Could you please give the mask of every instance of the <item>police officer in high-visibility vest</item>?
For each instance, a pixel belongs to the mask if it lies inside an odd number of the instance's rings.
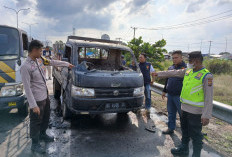
[[[200,51],[196,51],[189,54],[189,63],[187,69],[176,70],[164,71],[152,74],[160,78],[177,77],[184,77],[182,90],[180,98],[181,102],[181,123],[182,137],[180,146],[175,148],[171,149],[171,153],[175,155],[189,155],[189,143],[191,137],[193,146],[193,153],[192,157],[200,157],[202,147],[203,143],[203,136],[201,132],[202,130],[202,126],[208,125],[210,117],[211,119],[213,104],[212,106],[213,98],[213,75],[202,65],[203,57]]]

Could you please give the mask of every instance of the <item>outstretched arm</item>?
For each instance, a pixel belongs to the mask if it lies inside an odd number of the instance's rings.
[[[39,58],[40,60],[41,58],[45,66],[51,66],[62,67],[66,67],[70,68],[70,69],[74,67],[75,66],[67,62],[58,60],[50,60],[43,57]]]
[[[179,77],[183,78],[185,74],[186,70],[187,69],[181,69],[179,70],[174,70],[162,71],[155,73],[153,73],[153,77],[165,78],[174,77]]]

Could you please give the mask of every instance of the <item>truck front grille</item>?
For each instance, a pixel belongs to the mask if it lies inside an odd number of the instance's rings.
[[[134,89],[132,88],[112,88],[110,89],[95,89],[95,94],[96,98],[110,98],[125,97],[132,97],[133,95],[133,93]]]

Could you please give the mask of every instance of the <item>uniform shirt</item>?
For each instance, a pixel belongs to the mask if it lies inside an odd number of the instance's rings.
[[[204,101],[204,107],[197,107],[190,105],[181,103],[181,109],[184,111],[194,114],[202,114],[202,118],[206,118],[209,119],[212,117],[213,99],[213,75],[209,73],[210,74],[206,74],[204,79],[203,80]],[[182,69],[180,70],[176,70],[164,71],[158,72],[158,77],[162,78],[173,77],[181,77],[181,78],[185,76],[186,69]]]
[[[45,67],[41,58],[39,59],[33,60],[28,56],[26,60],[22,65],[21,69],[20,69],[22,80],[27,98],[27,99],[29,103],[29,107],[32,108],[37,107],[37,105],[36,101],[41,101],[45,100],[48,96],[48,90],[46,85],[45,74]],[[56,60],[51,60],[50,63],[51,66],[62,66],[67,67],[70,65],[68,64],[70,63]]]
[[[166,80],[165,84],[165,88],[164,86],[163,92],[167,93],[171,95],[180,95],[181,93],[183,82],[183,78],[175,77],[170,77]],[[168,70],[172,70],[177,69],[175,70],[184,69],[186,68],[186,64],[183,62],[182,62],[178,65],[173,65],[168,68]]]
[[[155,72],[155,71],[152,65],[150,64],[152,63],[145,62],[143,63],[139,63],[139,66],[141,71],[143,75],[144,81],[144,85],[149,84],[150,84],[151,80],[150,73]]]

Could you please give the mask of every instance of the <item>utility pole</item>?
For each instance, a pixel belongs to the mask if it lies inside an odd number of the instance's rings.
[[[210,42],[209,49],[209,58],[210,56],[211,45],[212,41],[208,41]]]
[[[30,39],[32,39],[31,30],[31,26],[35,24],[39,24],[37,23],[29,23],[21,22],[28,25],[29,27],[30,35]]]
[[[134,37],[133,37],[135,40],[135,32],[137,28],[138,27],[131,27],[134,31]]]
[[[4,8],[12,10],[16,13],[17,23],[17,29],[18,27],[18,13],[23,10],[29,10],[31,8],[22,9],[16,10],[12,8],[4,6]]]
[[[227,37],[226,39],[226,43],[225,52],[227,52]]]
[[[188,43],[188,54],[189,52],[189,47],[190,47]]]
[[[73,26],[73,36],[75,36],[75,28]]]
[[[201,39],[200,48],[200,52],[202,49],[202,41]]]

